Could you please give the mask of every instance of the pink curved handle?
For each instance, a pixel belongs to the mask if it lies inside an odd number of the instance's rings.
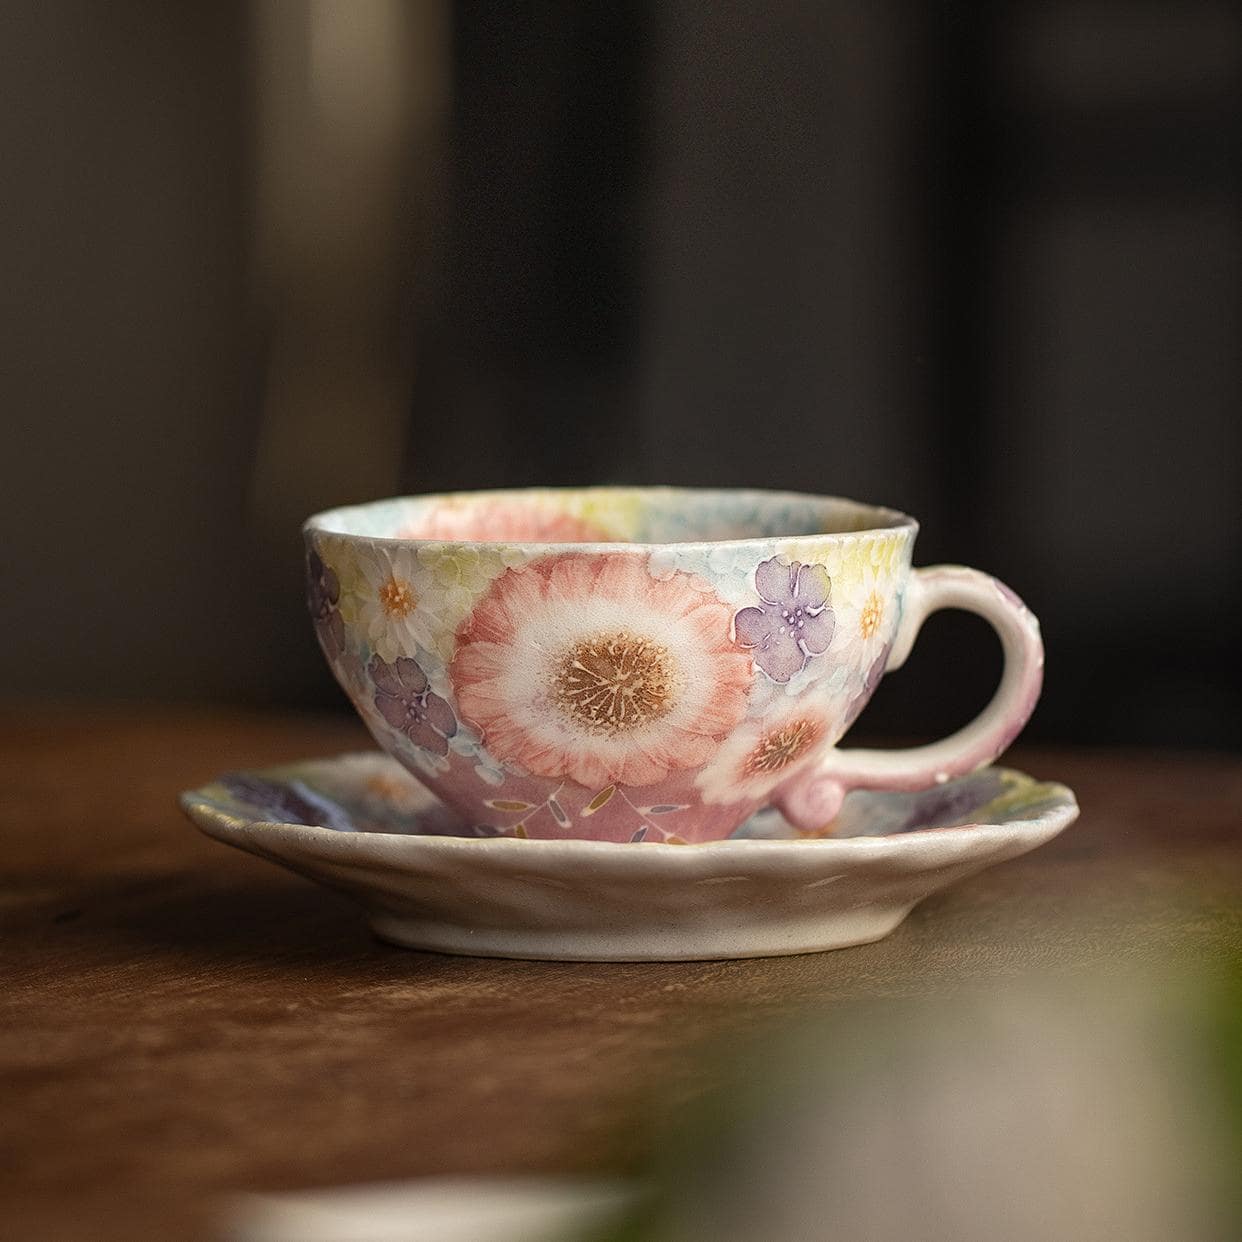
[[[985,573],[958,566],[936,566],[913,571],[904,596],[902,616],[885,671],[893,671],[905,662],[926,616],[942,608],[958,608],[978,614],[995,627],[1003,646],[1004,668],[999,687],[989,704],[970,724],[938,742],[914,748],[897,750],[844,749],[831,751],[813,772],[792,781],[775,802],[791,823],[806,830],[818,829],[835,816],[846,791],[858,787],[917,790],[941,783],[990,763],[1011,744],[1032,713],[1042,686],[1044,656],[1038,621],[1013,591]]]

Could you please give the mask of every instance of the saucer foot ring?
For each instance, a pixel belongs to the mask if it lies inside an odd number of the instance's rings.
[[[616,929],[580,930],[576,933],[508,928],[478,928],[457,924],[427,922],[416,917],[389,913],[371,913],[369,923],[377,938],[403,948],[461,956],[554,961],[697,961],[797,955],[851,947],[876,942],[894,931],[911,911],[908,906],[894,908],[868,907],[826,920],[811,918],[768,928],[744,927],[731,932],[722,928]]]

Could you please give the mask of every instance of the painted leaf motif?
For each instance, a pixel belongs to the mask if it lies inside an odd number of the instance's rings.
[[[583,811],[583,817],[592,815],[604,807],[611,799],[616,791],[615,785],[609,785],[597,793],[586,806]]]
[[[479,778],[486,783],[495,786],[504,784],[504,774],[482,763],[474,766],[474,771]]]
[[[528,834],[524,823],[519,823],[513,830],[513,836],[517,838],[527,839]]]
[[[687,845],[690,843],[680,836],[675,834],[665,837],[665,843],[672,845]]]
[[[570,819],[559,803],[555,798],[549,798],[547,804],[550,811],[559,825],[566,828],[570,826]]]
[[[484,805],[492,809],[509,812],[522,812],[534,809],[534,804],[522,801],[501,799],[487,800]]]
[[[654,806],[643,808],[641,813],[648,815],[661,815],[676,812],[687,809],[687,804],[675,805],[677,804],[660,804]]]
[[[631,843],[643,841],[646,837],[648,830],[646,824],[633,833],[630,839]]]

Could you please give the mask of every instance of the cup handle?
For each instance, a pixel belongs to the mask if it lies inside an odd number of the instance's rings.
[[[1038,621],[1011,589],[983,572],[959,566],[943,565],[913,570],[902,600],[902,613],[885,671],[890,672],[904,665],[925,619],[939,609],[956,608],[975,613],[993,625],[1003,644],[1004,666],[1000,684],[991,701],[973,721],[952,735],[932,744],[897,750],[844,749],[831,751],[813,770],[794,777],[773,801],[792,824],[809,832],[820,828],[835,816],[846,793],[853,788],[880,788],[909,791],[923,789],[977,769],[1002,754],[1025,725],[1038,699],[1043,677],[1044,656]]]

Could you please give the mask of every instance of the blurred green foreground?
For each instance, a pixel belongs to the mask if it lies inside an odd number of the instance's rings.
[[[922,1242],[1011,1242],[1112,1239],[1128,1242],[1194,1242],[1242,1238],[1242,959],[1188,974],[1184,963],[1113,975],[1006,980],[934,999],[873,1002],[824,1015],[808,1014],[796,1028],[756,1035],[745,1052],[713,1053],[726,1059],[725,1086],[663,1135],[642,1175],[653,1191],[615,1228],[591,1234],[591,1242],[786,1242],[912,1239]]]

